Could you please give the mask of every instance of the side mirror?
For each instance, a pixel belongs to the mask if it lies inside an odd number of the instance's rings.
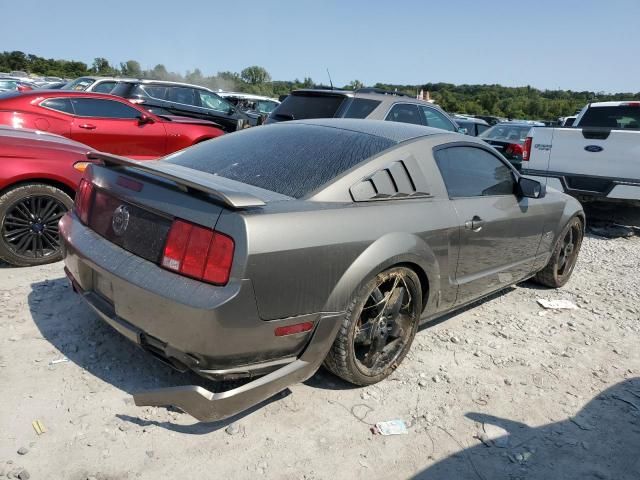
[[[535,180],[525,177],[520,177],[518,181],[519,192],[522,197],[535,198],[543,198],[546,194],[546,190],[544,186],[539,182]]]
[[[461,127],[458,128],[458,133],[464,134],[468,134],[468,132],[467,128]]]
[[[143,114],[142,113],[139,117],[138,115],[138,124],[141,125],[151,124],[155,122],[153,118],[147,115]]]

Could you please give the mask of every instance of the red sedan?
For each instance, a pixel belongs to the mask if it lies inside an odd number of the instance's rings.
[[[0,126],[0,259],[17,266],[37,265],[59,260],[61,256],[58,234],[58,221],[72,205],[77,186],[89,161],[86,156],[92,149],[87,146],[59,136],[25,129],[21,130]]]
[[[35,91],[0,96],[0,124],[6,125],[16,128],[26,128],[58,134],[88,145],[99,150],[138,159],[150,159],[162,156],[225,133],[212,122],[182,117],[164,116],[155,115],[123,99],[111,95],[70,91]]]

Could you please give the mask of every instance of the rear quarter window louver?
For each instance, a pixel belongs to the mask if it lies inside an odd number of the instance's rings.
[[[414,158],[396,161],[365,178],[350,188],[350,192],[354,202],[362,201],[385,200],[405,198],[426,197],[430,196],[428,185]]]

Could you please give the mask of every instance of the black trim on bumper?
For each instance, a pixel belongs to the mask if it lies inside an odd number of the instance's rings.
[[[541,170],[529,169],[522,169],[522,175],[526,175],[555,178],[560,181],[566,193],[575,196],[607,197],[616,186],[621,185],[628,185],[640,187],[640,180],[636,179],[620,178],[568,173],[562,172]],[[597,186],[601,188],[587,188]]]

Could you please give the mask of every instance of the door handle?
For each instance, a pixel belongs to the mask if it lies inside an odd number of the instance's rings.
[[[475,232],[479,232],[482,228],[485,222],[478,216],[474,216],[472,219],[465,222],[465,228],[471,230]]]
[[[91,124],[81,124],[80,123],[79,128],[87,129],[88,130],[92,130],[96,129],[96,126]]]

